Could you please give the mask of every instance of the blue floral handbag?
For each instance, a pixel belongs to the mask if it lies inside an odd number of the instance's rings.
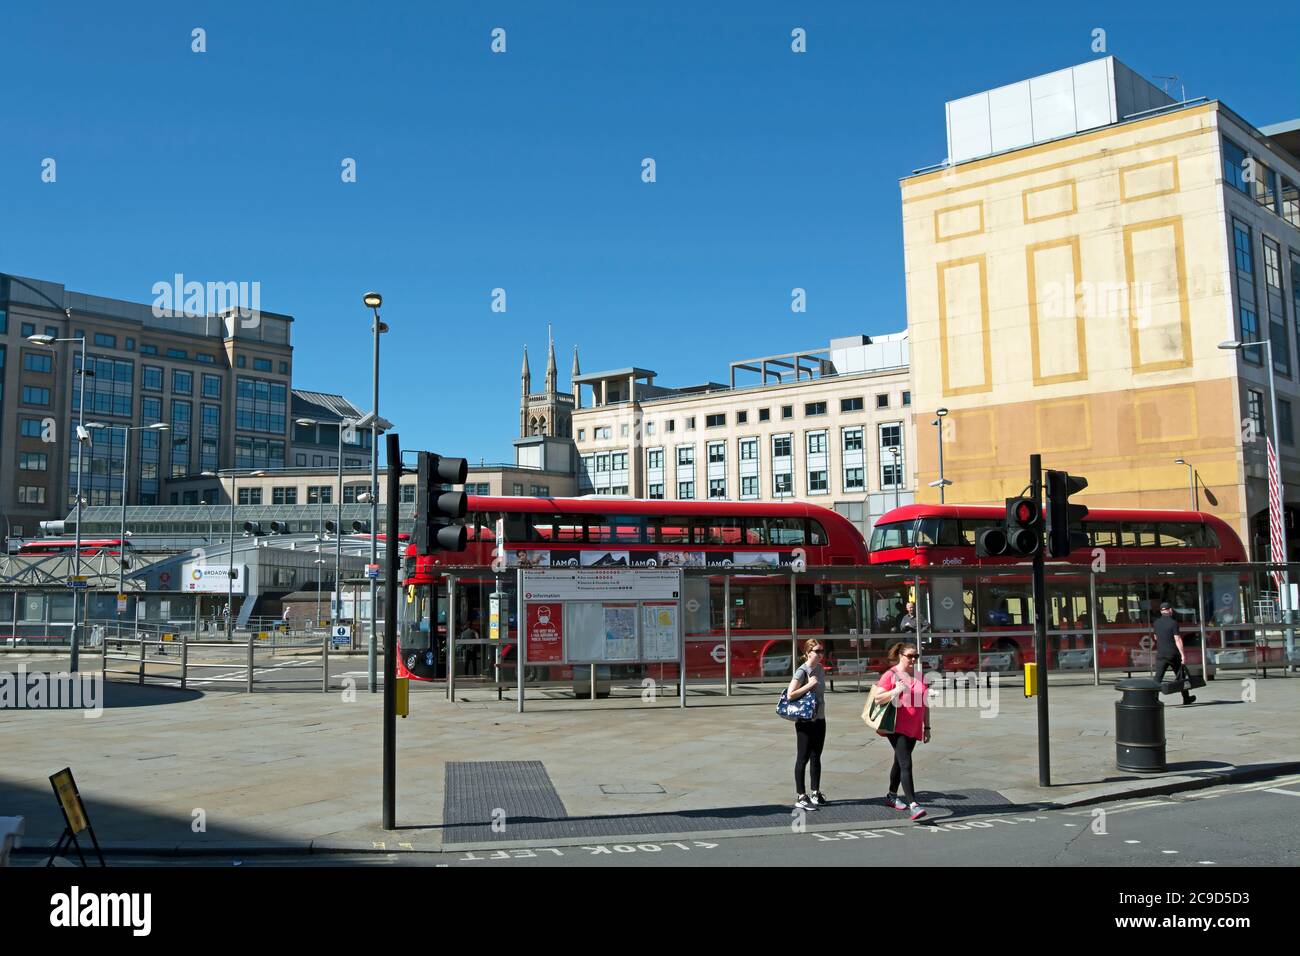
[[[813,719],[816,712],[816,695],[810,691],[795,701],[789,701],[787,691],[783,690],[776,707],[776,713],[782,718],[793,721]]]

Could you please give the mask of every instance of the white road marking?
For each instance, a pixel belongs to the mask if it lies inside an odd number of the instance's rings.
[[[1161,853],[1168,855],[1174,855],[1179,853],[1181,851],[1173,850],[1162,850]]]
[[[1123,841],[1127,844],[1138,844],[1142,841],[1136,840],[1131,839]]]
[[[1300,797],[1300,792],[1279,788],[1266,788],[1266,792]]]
[[[1202,865],[1216,865],[1215,861],[1203,860],[1198,862]]]

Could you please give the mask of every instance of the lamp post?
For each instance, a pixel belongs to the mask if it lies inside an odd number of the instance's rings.
[[[340,562],[342,523],[343,475],[343,426],[355,426],[357,421],[340,417],[333,422],[337,428],[338,447],[337,460],[338,465],[336,495],[335,564],[334,587],[334,598],[332,604],[331,627],[336,627],[341,616],[341,569]],[[295,420],[295,424],[307,427],[313,427],[322,423],[310,418],[300,418]]]
[[[382,304],[382,296],[377,292],[371,291],[362,296],[365,306],[373,310],[372,412],[371,431],[372,438],[371,455],[371,518],[370,565],[378,564],[377,547],[378,513],[378,480],[377,467],[379,424],[379,375],[380,335],[388,330],[388,326],[380,320],[379,309]],[[369,677],[368,681],[370,693],[377,693],[377,578],[370,577],[370,622],[368,664]],[[392,661],[385,661],[385,668],[392,668]],[[396,528],[389,528],[388,533],[395,534]]]
[[[132,431],[150,431],[157,432],[168,431],[170,426],[161,422],[143,426],[128,426],[111,423],[97,422],[85,423],[85,429],[123,430],[124,438],[123,469],[122,474],[119,560],[118,591],[119,596],[124,594],[124,573],[126,561],[127,527],[127,495],[130,457],[129,438]],[[118,629],[120,638],[121,620],[121,600],[117,604]]]
[[[932,425],[936,427],[938,438],[938,454],[939,476],[937,481],[931,483],[931,487],[939,488],[940,503],[945,504],[945,487],[951,483],[944,476],[943,441],[943,420],[949,413],[947,407],[942,407],[936,410],[936,419],[932,421]]]
[[[226,631],[227,641],[233,641],[233,625],[235,614],[233,607],[233,548],[235,536],[235,509],[237,494],[237,482],[239,477],[261,477],[266,473],[261,470],[246,472],[231,470],[223,470],[216,473],[220,476],[230,477],[232,481],[230,495],[230,537],[228,553],[228,593]]]
[[[1199,511],[1195,485],[1195,475],[1193,466],[1183,458],[1179,458],[1175,460],[1175,464],[1187,466],[1189,473],[1189,500],[1192,512]]]
[[[1218,347],[1223,350],[1240,351],[1250,347],[1261,346],[1266,350],[1267,377],[1272,417],[1272,442],[1274,454],[1269,481],[1276,483],[1279,499],[1279,507],[1282,512],[1284,544],[1281,556],[1270,552],[1271,561],[1277,562],[1280,558],[1283,568],[1280,576],[1280,607],[1284,620],[1289,621],[1290,604],[1289,597],[1289,581],[1285,565],[1288,559],[1285,537],[1284,487],[1282,481],[1280,462],[1281,455],[1277,397],[1274,377],[1271,339],[1265,339],[1258,341],[1246,342],[1234,340],[1222,341]],[[1286,635],[1286,649],[1289,660],[1293,650],[1293,631],[1288,629]],[[1272,540],[1271,517],[1271,504],[1270,500],[1270,541]]]
[[[74,544],[74,580],[81,578],[81,537],[83,445],[90,437],[84,426],[84,401],[86,372],[86,336],[65,337],[61,338],[47,335],[30,335],[27,339],[35,344],[51,348],[55,342],[80,342],[80,363],[73,373],[81,376],[80,386],[78,390],[77,459],[77,473],[75,497],[76,522]],[[73,587],[72,624],[70,638],[70,670],[75,673],[78,669],[79,656],[78,637],[78,587]],[[71,311],[65,309],[65,315],[71,320]]]

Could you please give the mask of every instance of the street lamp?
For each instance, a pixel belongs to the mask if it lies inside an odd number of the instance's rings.
[[[233,548],[235,537],[235,506],[237,495],[237,482],[239,477],[260,477],[265,475],[265,471],[261,470],[244,472],[227,469],[215,473],[220,476],[230,477],[232,481],[230,495],[230,537],[228,553],[228,592],[226,632],[228,641],[233,641],[233,623],[235,615],[233,608]],[[205,472],[205,476],[212,473]]]
[[[121,498],[121,543],[119,549],[119,567],[118,596],[124,595],[124,571],[126,562],[127,514],[127,495],[130,457],[129,440],[131,431],[146,431],[161,432],[170,430],[170,425],[159,422],[144,426],[126,426],[113,423],[90,422],[85,424],[85,429],[106,430],[121,429],[124,435],[124,444]],[[117,603],[118,630],[120,639],[122,598]]]
[[[331,627],[337,626],[341,613],[340,558],[342,526],[343,472],[343,426],[355,426],[358,422],[340,417],[331,423],[336,425],[338,441],[338,465],[336,497],[335,562],[334,595],[332,606]],[[300,418],[295,420],[295,424],[307,427],[313,427],[322,423],[312,418]]]
[[[937,481],[930,483],[930,487],[935,487],[939,488],[940,503],[945,504],[945,488],[952,483],[944,478],[943,439],[943,418],[949,414],[948,408],[944,407],[936,410],[937,417],[931,424],[937,428],[938,444],[939,477]]]
[[[1195,485],[1195,475],[1193,466],[1183,458],[1179,458],[1175,460],[1175,464],[1186,466],[1189,470],[1189,500],[1191,504],[1191,510],[1195,512],[1199,509]]]
[[[1233,340],[1221,342],[1218,347],[1223,350],[1239,351],[1252,347],[1261,346],[1267,350],[1267,375],[1272,417],[1272,436],[1273,454],[1270,469],[1270,481],[1276,485],[1280,510],[1285,499],[1280,464],[1281,457],[1277,396],[1274,378],[1272,346],[1271,339],[1248,342]],[[1280,595],[1280,607],[1285,619],[1289,621],[1289,585],[1286,564],[1289,556],[1284,542],[1282,555],[1271,553],[1272,562],[1283,564],[1279,585]],[[1289,658],[1293,650],[1293,631],[1287,630],[1287,653]],[[1270,493],[1270,541],[1272,541],[1271,512],[1271,497]],[[1283,525],[1283,534],[1285,537],[1285,525]]]
[[[76,520],[74,547],[74,580],[81,578],[81,537],[83,445],[90,437],[84,426],[84,402],[86,370],[86,336],[62,337],[35,334],[27,337],[29,342],[49,348],[58,342],[80,342],[80,363],[73,373],[81,375],[78,405],[77,441]],[[73,587],[72,625],[70,639],[70,670],[75,673],[78,669],[79,654],[78,639],[78,587]],[[71,319],[71,310],[64,310],[67,317]]]
[[[378,493],[378,475],[377,470],[379,423],[379,377],[380,335],[388,330],[388,326],[380,320],[379,309],[382,304],[382,296],[377,292],[371,291],[362,296],[365,306],[373,310],[372,412],[371,431],[372,438],[371,457],[371,528],[370,565],[377,565]],[[377,693],[377,578],[370,577],[370,625],[368,655],[369,689],[371,693]],[[392,662],[385,661],[386,668],[392,668]],[[388,529],[394,535],[397,529]]]

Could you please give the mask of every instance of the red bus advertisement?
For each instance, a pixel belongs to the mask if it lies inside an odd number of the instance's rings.
[[[447,610],[444,574],[456,575],[457,675],[484,676],[513,658],[511,647],[494,647],[488,639],[489,605],[499,577],[492,569],[498,519],[504,524],[505,560],[499,563],[501,639],[517,637],[515,571],[519,567],[621,567],[753,570],[732,579],[732,674],[739,678],[789,674],[791,667],[791,611],[787,569],[793,565],[810,568],[866,566],[866,545],[856,527],[835,511],[798,503],[691,502],[652,500],[469,496],[466,550],[416,557],[413,546],[406,551],[402,624],[399,636],[399,675],[428,680],[445,676]],[[698,591],[697,611],[686,613],[687,677],[720,677],[724,674],[722,580],[700,573],[686,576],[687,597]],[[821,635],[820,602],[811,585],[800,585],[796,600],[800,630]],[[572,667],[528,665],[528,679],[570,680]],[[675,680],[677,665],[654,664],[655,673]]]

